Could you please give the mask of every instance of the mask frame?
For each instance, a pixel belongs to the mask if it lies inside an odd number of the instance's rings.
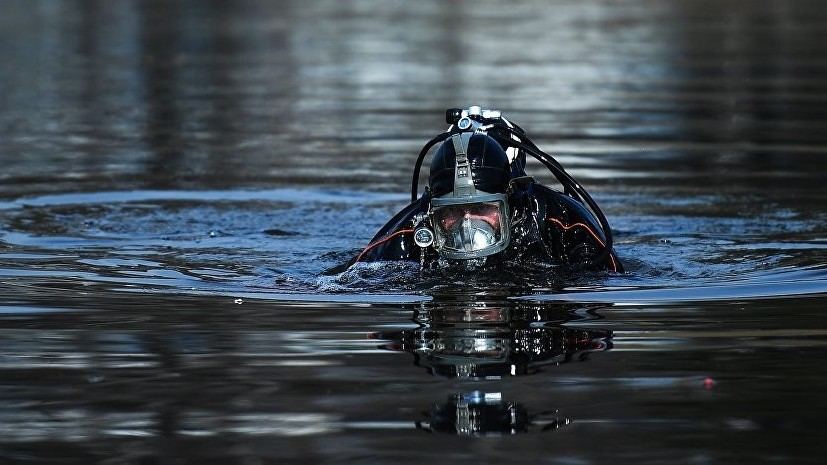
[[[443,198],[436,198],[432,199],[428,215],[430,222],[431,229],[434,233],[433,246],[441,256],[450,259],[470,259],[484,257],[504,250],[510,242],[510,227],[507,197],[503,194],[494,194],[481,192],[472,196],[454,197],[449,195]],[[465,218],[457,218],[454,224],[449,227],[444,227],[438,223],[440,219],[440,211],[448,208],[459,207],[458,212],[465,206],[467,211],[472,211],[475,207],[486,204],[490,207],[495,206],[497,214],[497,222],[498,228],[494,228],[495,234],[499,230],[498,238],[495,235],[495,242],[476,248],[466,248],[469,246],[474,247],[471,243],[462,243],[463,248],[453,247],[447,244],[454,243],[447,238],[448,234],[457,227],[461,227]]]

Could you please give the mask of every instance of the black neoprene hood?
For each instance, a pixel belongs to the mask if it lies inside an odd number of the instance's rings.
[[[509,158],[500,144],[492,138],[484,134],[474,134],[470,139],[466,148],[475,187],[481,191],[489,193],[504,193],[508,185],[510,174]],[[429,184],[432,196],[439,197],[454,191],[454,176],[456,156],[452,141],[449,139],[442,143],[433,156],[430,167]]]

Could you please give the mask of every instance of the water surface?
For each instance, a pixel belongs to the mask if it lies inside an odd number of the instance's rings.
[[[458,461],[485,463],[820,463],[823,458],[827,273],[827,188],[824,183],[827,111],[825,12],[818,1],[673,1],[463,3],[199,1],[9,2],[0,21],[0,376],[0,463],[410,463]],[[555,269],[516,266],[490,274],[423,273],[407,264],[362,264],[341,274],[323,273],[358,253],[379,227],[407,202],[412,165],[422,145],[444,128],[444,109],[475,104],[501,109],[562,163],[596,198],[616,232],[615,245],[628,273],[578,274]],[[536,166],[528,167],[541,181],[553,181]]]

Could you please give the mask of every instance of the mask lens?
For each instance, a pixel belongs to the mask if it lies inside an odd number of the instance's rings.
[[[435,231],[439,237],[438,245],[450,252],[476,254],[499,244],[503,239],[502,223],[503,207],[501,202],[477,202],[475,203],[448,205],[435,208],[431,214],[435,224]],[[476,255],[485,255],[483,252]]]
[[[443,207],[439,209],[439,218],[442,222],[441,226],[447,229],[453,228],[456,222],[462,220],[482,221],[497,229],[500,227],[500,209],[498,204],[490,202],[484,203],[477,203],[462,205],[456,205]]]

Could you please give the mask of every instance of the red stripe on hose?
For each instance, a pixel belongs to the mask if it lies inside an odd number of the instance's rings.
[[[592,230],[590,226],[584,223],[575,223],[567,226],[561,221],[555,218],[547,218],[547,221],[551,221],[567,231],[572,229],[576,227],[582,227],[604,248],[606,247],[605,242]],[[615,261],[614,257],[610,252],[609,256],[613,269],[613,271],[617,272],[617,265]]]
[[[412,233],[414,229],[403,229],[396,232],[382,239],[368,245],[357,257],[354,263],[359,262],[366,253],[375,247],[384,243],[390,240],[396,236],[405,233]]]

